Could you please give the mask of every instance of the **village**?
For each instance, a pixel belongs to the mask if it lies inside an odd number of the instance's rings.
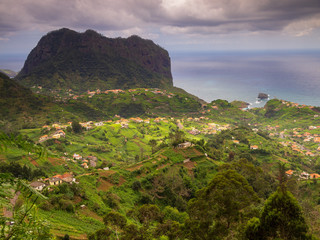
[[[142,92],[150,92],[156,94],[165,96],[169,98],[175,97],[174,93],[167,92],[167,90],[164,90],[156,88],[141,88],[124,90],[120,89],[115,89],[103,90],[97,89],[93,91],[87,90],[88,91],[81,94],[79,94],[75,93],[75,91],[71,89],[65,90],[61,89],[60,91],[58,90],[48,90],[44,88],[41,86],[33,86],[31,89],[37,93],[43,93],[49,91],[48,93],[58,99],[64,100],[69,99],[77,100],[79,98],[87,97],[91,98],[95,95],[103,94],[107,94],[114,93],[112,94],[127,93],[125,92],[131,93],[134,95],[136,93],[140,94]]]

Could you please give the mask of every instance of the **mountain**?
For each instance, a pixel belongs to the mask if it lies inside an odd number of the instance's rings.
[[[8,69],[0,69],[0,73],[1,72],[12,78],[16,76],[17,74],[18,73]]]
[[[2,116],[5,117],[9,111],[15,111],[37,109],[39,106],[40,100],[33,94],[31,90],[23,86],[11,79],[6,75],[4,73],[0,73],[0,111]]]
[[[77,91],[84,91],[96,89],[126,89],[138,87],[145,87],[164,88],[173,86],[171,71],[171,64],[168,52],[150,40],[146,40],[136,36],[132,36],[126,39],[120,38],[107,38],[92,30],[88,30],[82,34],[69,29],[64,28],[49,33],[43,36],[35,48],[31,51],[26,60],[24,66],[15,79],[25,86],[41,85],[43,88],[52,89],[70,88]]]

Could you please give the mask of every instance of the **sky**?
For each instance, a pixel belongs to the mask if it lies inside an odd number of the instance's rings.
[[[0,57],[18,54],[26,55],[34,48],[41,37],[50,31],[66,27],[81,32],[91,28],[108,37],[127,37],[134,34],[152,40],[170,52],[180,52],[243,50],[268,50],[291,49],[320,49],[320,0],[66,0],[0,0]]]

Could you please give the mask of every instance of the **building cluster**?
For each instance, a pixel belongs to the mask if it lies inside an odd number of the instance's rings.
[[[87,169],[90,167],[95,168],[97,165],[98,158],[94,156],[90,156],[84,157],[80,155],[81,154],[74,153],[72,157],[74,162],[79,162],[82,168]],[[69,160],[71,159],[66,159]]]
[[[320,178],[320,175],[316,173],[312,173],[310,174],[304,171],[300,172],[292,170],[288,170],[287,172],[286,170],[286,174],[288,177],[292,177],[295,176],[299,178],[297,179],[303,180],[316,179]]]
[[[50,186],[54,186],[59,185],[63,183],[74,184],[72,183],[77,183],[75,178],[74,177],[72,172],[68,173],[65,173],[61,175],[58,175],[60,174],[50,177],[51,178],[40,179],[37,181],[31,182],[30,185],[33,188],[39,191],[42,191],[45,187]]]
[[[50,139],[58,139],[62,137],[65,137],[66,135],[64,131],[62,130],[58,130],[53,133],[54,134],[48,135],[44,135],[39,138],[39,143],[43,142]]]

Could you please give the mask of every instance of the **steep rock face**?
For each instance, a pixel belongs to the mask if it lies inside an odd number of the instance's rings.
[[[163,88],[173,85],[172,80],[170,59],[167,51],[155,44],[150,40],[146,40],[136,36],[132,36],[126,39],[120,38],[111,39],[103,36],[92,30],[88,30],[83,33],[79,33],[65,28],[51,32],[43,37],[29,55],[22,69],[16,79],[26,86],[40,85],[45,88],[57,89],[62,88],[70,88],[83,91],[98,88],[105,89],[143,87],[156,87]]]

